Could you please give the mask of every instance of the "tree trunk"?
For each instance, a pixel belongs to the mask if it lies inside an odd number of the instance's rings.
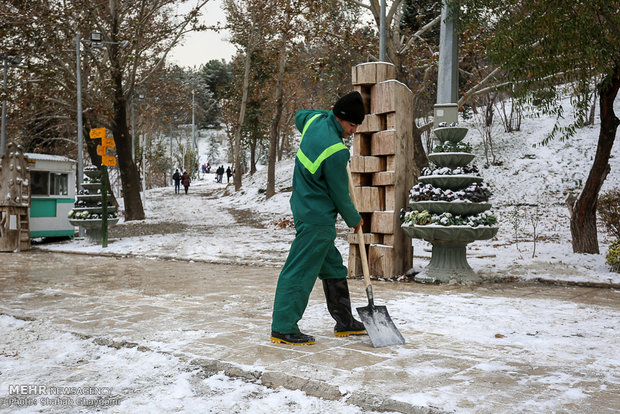
[[[125,214],[125,220],[143,220],[145,215],[140,194],[140,177],[132,156],[132,140],[127,123],[127,103],[123,87],[123,73],[118,54],[119,44],[115,40],[119,30],[119,16],[117,12],[117,3],[111,0],[108,7],[110,7],[112,43],[108,47],[111,71],[111,80],[113,91],[113,110],[112,131],[116,149],[118,167],[120,172]]]
[[[271,126],[269,151],[268,168],[266,194],[266,199],[268,199],[275,194],[275,168],[280,125],[281,118],[283,110],[283,80],[287,57],[286,54],[287,35],[282,34],[280,49],[280,55],[278,73],[275,95],[276,95],[276,107]]]
[[[428,167],[429,163],[426,153],[423,146],[421,137],[423,132],[424,132],[422,128],[418,128],[415,119],[416,119],[415,114],[412,118],[412,122],[413,126],[412,130],[414,150],[413,171],[414,176],[415,180],[420,176],[422,168]]]
[[[250,169],[249,174],[252,176],[256,171],[257,156],[256,155],[259,138],[255,135],[253,133],[249,140],[250,150]]]
[[[140,179],[138,171],[131,155],[131,136],[128,129],[126,119],[126,107],[124,98],[120,88],[118,96],[115,97],[114,108],[114,120],[113,133],[116,149],[118,164],[122,183],[125,217],[126,221],[135,220],[143,220],[145,215],[140,194]]]
[[[241,178],[242,174],[241,161],[241,138],[242,128],[245,121],[245,115],[247,104],[249,81],[251,62],[252,50],[248,49],[246,52],[245,61],[243,85],[242,94],[242,98],[238,121],[238,126],[235,135],[235,139],[234,143],[235,147],[234,151],[235,153],[235,170],[234,179],[235,191],[239,191],[241,187],[242,182]]]
[[[114,92],[113,113],[113,124],[112,129],[116,150],[118,166],[120,172],[126,220],[143,220],[145,215],[140,194],[140,177],[132,156],[131,145],[131,138],[127,123],[127,103],[123,93],[122,78],[122,72],[115,59],[117,45],[111,45],[111,61],[114,68],[113,73]]]
[[[597,237],[596,216],[597,201],[599,192],[610,169],[609,160],[617,129],[620,121],[616,116],[612,107],[620,86],[620,66],[616,66],[613,74],[605,77],[602,82],[600,89],[600,110],[601,124],[597,149],[594,161],[583,189],[579,197],[573,206],[570,221],[573,251],[577,253],[585,253],[598,254],[599,250]]]
[[[287,151],[288,151],[290,146],[289,139],[289,134],[287,133],[282,133],[278,140],[280,140],[278,148],[278,161],[281,161],[283,158],[285,149]],[[293,114],[290,114],[285,121],[284,124],[287,125],[292,122],[293,116]]]

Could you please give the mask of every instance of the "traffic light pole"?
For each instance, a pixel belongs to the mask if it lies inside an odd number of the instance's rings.
[[[108,173],[107,166],[102,165],[102,188],[102,223],[102,247],[106,248],[108,244],[108,199],[107,195],[108,189]]]

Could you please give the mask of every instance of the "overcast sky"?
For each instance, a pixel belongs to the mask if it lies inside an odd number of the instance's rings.
[[[224,59],[228,62],[235,52],[235,47],[227,41],[228,35],[223,32],[217,33],[213,31],[194,33],[187,35],[180,45],[173,49],[169,57],[171,61],[181,66],[190,67],[196,66],[197,67],[213,59]],[[219,22],[224,22],[225,18],[225,14],[222,8],[222,0],[211,0],[204,6],[202,14],[201,21],[207,25],[215,25]],[[189,9],[192,5],[183,7]]]

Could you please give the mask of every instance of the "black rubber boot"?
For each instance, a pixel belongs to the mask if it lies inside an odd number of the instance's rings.
[[[271,334],[271,342],[277,343],[281,343],[295,345],[310,345],[315,343],[315,337],[301,333],[289,334],[283,334],[278,332],[272,331]]]
[[[352,315],[350,297],[347,280],[345,277],[340,279],[322,279],[328,310],[330,314],[336,322],[334,329],[335,336],[342,337],[353,335],[363,335],[367,333],[362,322],[356,320]]]

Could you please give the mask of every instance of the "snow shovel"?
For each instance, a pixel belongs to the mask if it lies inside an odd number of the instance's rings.
[[[361,226],[358,230],[358,240],[367,297],[369,302],[367,307],[358,307],[357,311],[361,320],[364,325],[372,344],[376,348],[404,344],[405,340],[393,322],[385,306],[375,306],[374,302],[373,289],[370,278],[363,233]],[[349,189],[352,202],[356,205],[352,182],[352,178],[349,165],[347,170],[349,181]]]

